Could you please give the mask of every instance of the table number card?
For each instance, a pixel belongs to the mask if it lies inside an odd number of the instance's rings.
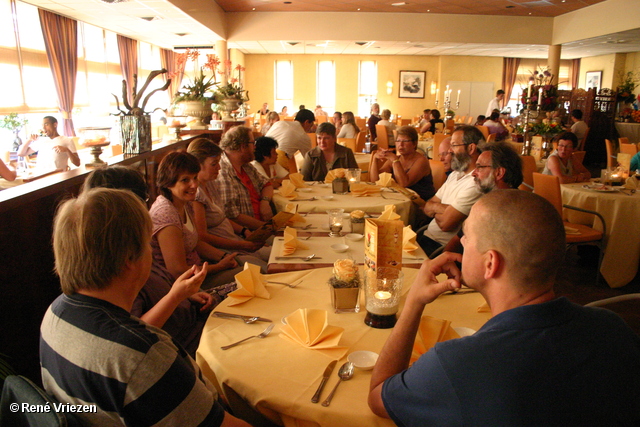
[[[391,220],[367,219],[365,223],[365,260],[364,258],[365,269],[371,269],[375,271],[380,267],[402,268],[403,227],[405,226],[401,220]]]
[[[620,166],[621,167],[626,171],[630,171],[631,155],[627,153],[619,153],[617,156],[617,161]]]
[[[541,159],[542,151],[542,146],[543,140],[542,136],[533,136],[531,140],[531,154],[536,160],[538,163]]]

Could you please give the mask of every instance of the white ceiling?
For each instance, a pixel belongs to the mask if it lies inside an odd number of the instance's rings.
[[[180,46],[213,46],[221,37],[192,17],[211,12],[212,8],[220,8],[210,0],[190,0],[188,11],[184,11],[166,0],[132,0],[109,4],[99,0],[27,0],[30,4],[101,27],[120,34],[168,48]],[[450,55],[495,56],[530,58],[546,58],[548,45],[457,43],[438,43],[418,40],[396,41],[372,40],[330,40],[233,41],[228,43],[228,48],[236,48],[246,54],[356,54],[379,55]],[[572,59],[621,52],[640,52],[640,28],[637,29],[569,43],[562,45],[562,59]],[[367,4],[367,0],[349,0],[349,7]],[[313,0],[296,0],[294,4],[313,3]],[[563,0],[549,0],[545,3],[561,3]],[[273,0],[259,0],[266,4],[274,4]],[[577,8],[588,6],[584,1]],[[564,0],[569,2],[578,0]]]

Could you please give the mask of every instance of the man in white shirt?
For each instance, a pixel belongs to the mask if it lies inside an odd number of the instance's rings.
[[[575,148],[580,151],[584,146],[586,133],[588,129],[588,125],[582,120],[583,115],[582,111],[578,109],[571,110],[571,119],[573,123],[570,129],[571,132],[575,134],[578,140],[578,144]]]
[[[43,130],[47,137],[40,137],[34,134],[25,142],[20,146],[17,153],[19,157],[24,157],[35,152],[38,153],[36,166],[38,170],[46,171],[53,170],[68,170],[68,159],[76,166],[80,166],[80,161],[73,139],[59,135],[57,128],[58,123],[56,118],[51,116],[46,116],[43,120]]]
[[[447,243],[459,230],[463,222],[469,214],[472,206],[482,195],[475,183],[472,173],[476,166],[476,161],[480,153],[478,148],[479,144],[484,142],[483,134],[476,127],[467,125],[456,128],[451,137],[450,150],[452,154],[451,166],[453,170],[443,185],[433,197],[426,202],[423,210],[428,217],[433,218],[423,235],[418,236],[418,242],[428,255]]]
[[[314,113],[307,109],[300,109],[296,115],[294,121],[288,121],[282,120],[273,124],[265,136],[275,139],[278,143],[279,149],[285,152],[290,160],[293,156],[299,149],[303,156],[311,149],[311,141],[307,133],[310,133],[315,121],[315,117]]]
[[[487,117],[489,117],[494,110],[501,110],[500,102],[503,100],[505,94],[504,90],[501,89],[496,92],[496,97],[491,100],[488,106],[487,111],[485,115]]]

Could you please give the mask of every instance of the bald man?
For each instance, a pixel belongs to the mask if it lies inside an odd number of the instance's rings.
[[[373,371],[370,385],[369,404],[374,413],[404,426],[447,425],[493,426],[498,425],[640,425],[640,338],[615,314],[605,309],[582,307],[554,295],[553,282],[565,256],[565,233],[562,219],[552,205],[538,195],[520,190],[496,190],[484,196],[474,205],[464,226],[464,255],[445,253],[434,260],[424,263],[410,291],[398,321],[381,352]],[[410,367],[409,362],[421,315],[430,313],[427,305],[444,292],[459,288],[462,282],[481,293],[490,307],[493,316],[475,335],[438,343]],[[447,273],[448,279],[438,284],[435,275]],[[454,264],[462,259],[462,273]]]

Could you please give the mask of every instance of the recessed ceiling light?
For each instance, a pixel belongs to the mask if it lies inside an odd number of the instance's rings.
[[[513,5],[508,5],[510,6],[506,6],[506,8],[515,8],[515,6]]]
[[[293,3],[289,1],[285,1],[284,4],[288,4],[286,5],[291,4]]]
[[[392,6],[403,6],[407,4],[406,2],[395,2],[397,3],[392,3]]]
[[[257,9],[255,7],[251,9],[254,11]]]
[[[300,43],[301,42],[287,42],[289,45],[294,46]]]
[[[362,9],[358,8],[357,7],[357,11],[360,11]]]
[[[176,33],[174,34],[180,37],[182,37],[187,35],[190,33]]]
[[[532,13],[530,11],[528,15],[532,15]]]
[[[366,42],[356,42],[354,43],[360,46],[362,46],[368,43]]]
[[[139,18],[148,22],[154,21],[157,20],[161,20],[162,18],[158,16],[149,16],[145,17],[141,17]]]

